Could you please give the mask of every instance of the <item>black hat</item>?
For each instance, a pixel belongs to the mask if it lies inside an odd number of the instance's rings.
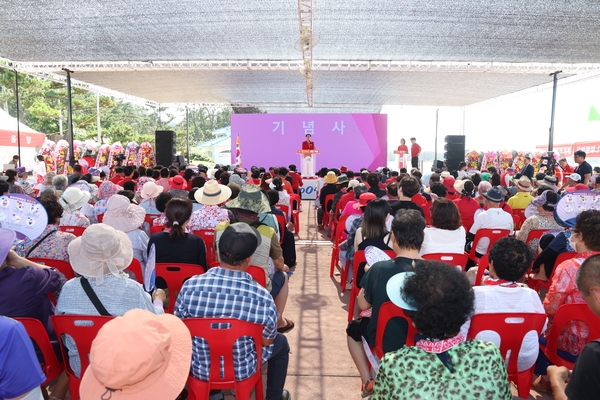
[[[487,191],[487,192],[482,194],[483,196],[484,197],[490,201],[498,203],[503,202],[504,198],[502,191],[497,187],[492,187],[492,188]]]
[[[239,222],[230,225],[225,229],[218,242],[218,247],[221,260],[227,263],[234,263],[242,261],[253,255],[261,242],[261,236],[257,229],[243,222]]]

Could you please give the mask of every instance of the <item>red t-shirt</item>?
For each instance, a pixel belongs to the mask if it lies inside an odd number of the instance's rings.
[[[421,151],[421,147],[416,143],[413,143],[411,146],[411,157],[418,157]]]
[[[118,182],[124,179],[124,177],[119,175],[116,175],[114,176],[109,180],[113,183],[116,184],[118,184]]]
[[[306,141],[302,142],[302,150],[313,150],[315,149],[315,145],[314,142],[311,142]]]
[[[397,151],[405,151],[403,152],[408,153],[408,147],[406,145],[402,145],[402,144],[398,146]]]
[[[455,199],[454,202],[457,206],[459,210],[461,217],[463,226],[468,233],[474,221],[474,214],[480,207],[479,202],[472,198],[464,197],[460,197],[462,198]]]

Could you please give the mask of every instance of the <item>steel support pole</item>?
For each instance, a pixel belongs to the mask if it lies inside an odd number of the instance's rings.
[[[17,131],[17,142],[19,161],[15,168],[22,165],[21,154],[21,148],[20,125],[20,106],[19,95],[18,76],[18,72],[14,69],[15,77],[15,91],[16,109]]]
[[[66,81],[67,85],[68,114],[68,125],[67,127],[68,131],[69,153],[70,151],[69,160],[69,164],[71,167],[75,165],[74,148],[74,139],[72,107],[72,98],[71,77],[70,75],[73,71],[63,68],[67,75]]]
[[[553,147],[554,127],[555,107],[556,103],[557,81],[557,75],[563,71],[557,71],[549,75],[553,77],[553,93],[552,100],[551,117],[551,121],[549,131],[549,137],[548,152],[553,152]]]

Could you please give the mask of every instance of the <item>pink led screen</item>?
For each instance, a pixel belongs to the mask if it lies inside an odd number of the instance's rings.
[[[239,135],[242,162],[245,167],[254,165],[267,167],[274,166],[287,166],[291,164],[299,165],[299,157],[296,151],[301,149],[306,133],[311,133],[315,146],[320,152],[316,158],[316,171],[322,167],[339,168],[342,164],[355,171],[363,166],[371,170],[387,165],[387,115],[383,114],[231,114],[232,150],[232,163],[235,163],[236,139]]]

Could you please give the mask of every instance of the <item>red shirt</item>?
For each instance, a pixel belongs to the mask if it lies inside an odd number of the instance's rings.
[[[353,190],[349,190],[346,194],[343,194],[338,202],[339,206],[339,209],[343,211],[348,202],[355,199],[354,192]]]
[[[299,173],[291,171],[290,170],[289,175],[292,179],[292,187],[294,190],[295,191],[299,190],[299,187],[303,186],[303,181]]]
[[[117,185],[122,186],[123,186],[124,183],[128,181],[132,181],[133,179],[130,177],[125,177],[127,178],[122,178],[121,180],[117,182]]]
[[[411,157],[418,157],[421,151],[421,147],[416,143],[413,143],[411,146]]]
[[[109,180],[113,183],[116,184],[118,184],[118,182],[124,179],[124,177],[119,175],[116,175],[114,176]]]
[[[306,141],[302,142],[302,150],[313,150],[315,149],[315,145],[314,142],[311,142]]]
[[[454,200],[454,202],[457,206],[459,210],[461,217],[463,226],[468,233],[474,221],[474,215],[476,211],[480,208],[478,201],[465,196]]]
[[[397,151],[405,151],[403,152],[408,153],[408,147],[406,145],[402,145],[402,144],[398,146]]]

